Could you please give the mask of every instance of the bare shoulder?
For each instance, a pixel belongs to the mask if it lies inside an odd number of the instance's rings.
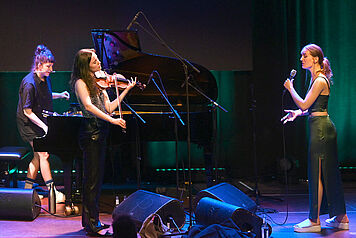
[[[319,88],[321,89],[323,95],[324,95],[323,92],[324,93],[328,94],[329,90],[329,80],[324,76],[318,76],[315,80],[314,85]]]
[[[75,83],[75,88],[81,87],[85,86],[85,82],[81,79],[78,79]]]
[[[325,77],[319,76],[315,79],[315,80],[314,84],[318,84],[320,86],[324,86],[328,87],[329,80]]]
[[[78,80],[74,83],[77,84],[85,84],[83,80],[81,79],[76,79]]]

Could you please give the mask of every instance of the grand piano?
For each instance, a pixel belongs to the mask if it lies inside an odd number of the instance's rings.
[[[92,30],[92,36],[97,55],[101,61],[104,70],[111,74],[116,73],[122,74],[127,78],[136,77],[141,83],[148,84],[144,90],[135,87],[125,99],[125,104],[130,105],[138,115],[142,117],[146,123],[138,119],[136,115],[123,104],[124,118],[127,123],[127,129],[125,134],[119,127],[112,126],[108,140],[110,145],[126,142],[137,142],[138,138],[141,142],[150,141],[171,141],[187,139],[187,111],[186,94],[184,84],[186,78],[182,62],[177,59],[143,52],[140,46],[138,35],[136,31],[112,31],[104,29]],[[78,129],[81,120],[81,116],[72,116],[72,111],[64,115],[54,116],[48,116],[48,133],[45,137],[34,139],[34,151],[47,151],[60,157],[64,165],[64,181],[66,198],[71,198],[71,191],[70,172],[73,158],[80,156],[80,150],[78,144]],[[212,180],[212,154],[216,136],[216,111],[214,105],[197,91],[191,88],[189,92],[190,112],[190,141],[203,147],[208,177],[208,181]],[[217,89],[216,80],[209,70],[198,64],[192,63],[201,73],[197,73],[188,67],[190,79],[189,83],[203,92],[214,101],[217,97]],[[155,80],[162,90],[166,92],[168,99],[182,118],[184,126],[176,120],[156,86],[148,80],[153,71],[158,71],[160,78],[155,76]],[[109,91],[109,96],[115,97]],[[73,115],[79,115],[75,111]],[[177,127],[177,138],[175,133]]]

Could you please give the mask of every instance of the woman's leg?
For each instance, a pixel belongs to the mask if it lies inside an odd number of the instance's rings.
[[[309,214],[309,218],[299,223],[294,226],[294,232],[320,232],[321,230],[319,214],[320,216],[320,210],[322,199],[323,189],[321,175],[321,163],[320,159],[309,158],[308,165],[308,170],[309,192],[309,207],[310,211]]]
[[[83,203],[82,224],[87,232],[99,232],[102,228],[99,219],[99,201],[101,190],[102,181],[105,157],[105,144],[102,142],[100,142],[89,140],[84,147],[83,160]]]
[[[25,184],[25,189],[32,189],[34,183],[37,176],[38,170],[41,169],[42,176],[45,181],[50,180],[52,180],[51,172],[49,167],[48,158],[49,156],[47,152],[35,152],[33,148],[33,142],[31,141],[29,142],[32,148],[33,154],[33,158],[29,164],[28,168],[26,181]]]
[[[321,172],[322,170],[321,164],[322,162],[321,158],[319,158],[319,165],[318,182],[318,212],[317,219],[312,222],[316,222],[316,223],[320,224],[320,211],[323,195],[323,188]]]
[[[52,180],[52,178],[50,166],[48,159],[49,158],[49,154],[46,152],[34,152],[33,146],[33,142],[31,140],[30,144],[32,148],[34,154],[34,158],[32,160],[29,165],[27,176],[27,177],[31,179],[35,179],[37,175],[39,169],[41,170],[41,174],[44,180],[45,181]]]

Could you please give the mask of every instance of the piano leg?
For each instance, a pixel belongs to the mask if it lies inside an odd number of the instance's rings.
[[[72,201],[72,167],[73,160],[67,160],[63,161],[63,168],[64,174],[63,172],[64,189],[64,193],[66,197],[65,206],[71,205]]]

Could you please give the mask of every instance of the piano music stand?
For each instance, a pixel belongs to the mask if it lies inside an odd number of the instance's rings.
[[[103,69],[111,72],[112,68],[116,66],[122,58],[128,59],[136,56],[137,52],[141,52],[141,48],[138,36],[137,31],[133,30],[125,30],[117,31],[119,30],[101,29],[93,29],[91,32],[95,50],[97,54],[99,59],[102,63]]]

